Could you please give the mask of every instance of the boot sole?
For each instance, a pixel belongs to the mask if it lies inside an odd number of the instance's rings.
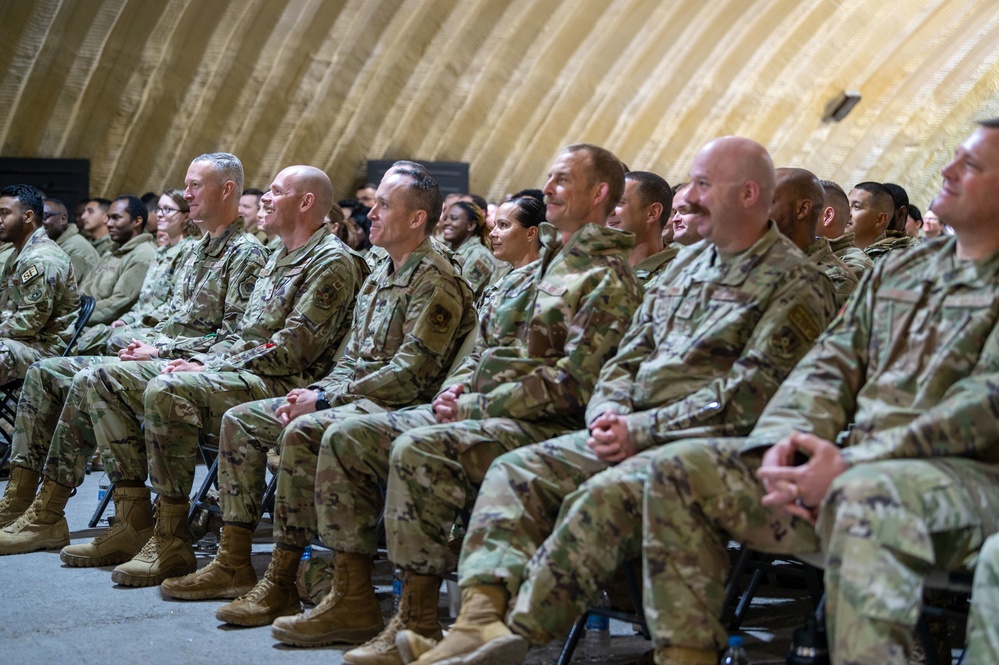
[[[112,572],[112,581],[119,585],[138,588],[159,585],[165,580],[169,578],[183,576],[196,571],[196,564],[189,565],[183,564],[156,576],[144,576],[134,575],[121,571],[116,570]]]
[[[508,635],[488,642],[472,653],[457,656],[439,661],[436,665],[512,665],[524,662],[529,646],[525,639],[517,635]]]
[[[221,609],[216,612],[216,619],[224,623],[238,626],[249,627],[257,627],[269,625],[276,619],[283,616],[292,616],[301,612],[301,603],[298,603],[298,607],[290,607],[277,614],[262,616],[249,616],[238,614],[230,614],[222,611]]]
[[[318,635],[304,635],[274,626],[272,630],[272,638],[284,644],[299,647],[316,647],[340,644],[360,645],[374,638],[382,631],[384,627],[353,629],[341,629]]]
[[[119,565],[132,559],[138,552],[130,554],[124,553],[118,553],[110,554],[98,557],[90,557],[75,555],[63,551],[59,553],[61,561],[68,566],[73,567],[97,567],[113,565]]]
[[[253,584],[241,587],[232,587],[225,589],[197,590],[171,589],[169,590],[161,584],[161,594],[167,597],[182,600],[234,600],[250,592],[257,582]]]

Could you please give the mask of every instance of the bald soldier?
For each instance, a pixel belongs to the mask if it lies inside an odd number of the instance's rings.
[[[808,170],[797,168],[780,168],[775,171],[776,185],[768,216],[776,223],[778,229],[809,257],[816,266],[828,277],[836,288],[837,306],[842,306],[860,282],[847,265],[834,255],[827,239],[823,237],[816,238],[816,231],[825,195],[824,189],[816,176]]]
[[[88,378],[85,373],[96,365],[145,360],[183,358],[208,350],[217,339],[229,335],[241,318],[265,258],[260,244],[243,234],[243,226],[236,213],[235,194],[243,184],[242,163],[230,153],[208,153],[195,158],[189,166],[185,180],[185,198],[190,204],[192,219],[206,234],[188,255],[180,273],[168,318],[151,330],[147,341],[134,340],[117,358],[90,356],[48,358],[32,365],[27,372],[18,405],[12,444],[11,478],[0,501],[0,552],[6,554],[61,548],[70,542],[63,510],[75,486],[83,482],[85,463],[96,446],[89,415],[78,410]],[[71,467],[57,463],[64,458],[76,461]],[[39,502],[36,510],[26,515],[36,497]]]
[[[165,595],[181,599],[237,598],[217,611],[217,619],[237,625],[267,625],[277,617],[298,612],[301,608],[294,580],[303,549],[312,539],[300,540],[296,507],[280,500],[276,502],[274,532],[276,544],[268,570],[260,582],[250,560],[252,534],[259,517],[267,450],[280,448],[279,497],[286,484],[304,488],[311,509],[315,488],[315,463],[303,464],[287,451],[317,446],[326,427],[352,415],[385,412],[425,402],[437,391],[458,350],[461,338],[475,325],[472,292],[456,267],[432,246],[430,237],[441,210],[441,195],[436,182],[422,165],[402,161],[391,166],[378,186],[375,205],[369,213],[372,242],[386,252],[362,288],[355,307],[353,324],[344,354],[328,374],[299,384],[284,397],[247,403],[230,409],[223,418],[220,439],[219,477],[224,525],[221,546],[215,560],[197,573],[165,580],[160,588]]]
[[[677,247],[664,247],[663,231],[669,220],[667,205],[672,202],[672,193],[666,180],[654,173],[642,171],[633,171],[625,174],[625,192],[607,220],[607,226],[631,233],[635,236],[635,243],[629,252],[628,261],[646,290],[650,290],[658,284],[661,276],[679,251]]]
[[[694,439],[663,448],[651,461],[644,487],[632,487],[643,517],[622,522],[622,533],[643,543],[644,607],[656,648],[656,663],[715,663],[728,635],[719,618],[729,564],[726,544],[733,539],[760,550],[781,554],[823,550],[827,625],[833,663],[907,663],[922,602],[924,575],[932,568],[962,568],[988,535],[999,531],[999,421],[995,416],[995,386],[999,376],[999,229],[993,222],[999,215],[999,120],[987,121],[971,133],[942,172],[944,183],[933,207],[958,235],[895,254],[878,263],[831,326],[778,390],[748,439]],[[843,435],[842,448],[832,442]]]
[[[816,231],[817,235],[828,239],[833,253],[848,266],[859,281],[869,269],[873,268],[873,262],[867,254],[855,245],[855,233],[846,231],[846,227],[850,221],[850,204],[847,194],[839,184],[824,179],[821,183],[824,190],[823,208]]]
[[[485,476],[462,550],[458,576],[462,591],[462,612],[442,643],[420,657],[419,663],[521,662],[528,642],[545,643],[564,633],[615,572],[621,555],[637,556],[641,549],[640,539],[619,540],[616,525],[637,512],[631,499],[615,495],[616,487],[640,481],[656,449],[695,434],[748,434],[764,405],[836,312],[833,285],[766,219],[775,186],[771,159],[763,147],[745,138],[725,137],[708,143],[696,155],[684,201],[706,246],[699,252],[681,251],[657,288],[647,295],[616,355],[604,367],[586,411],[587,429],[515,451],[498,458]],[[401,651],[415,653],[427,646],[406,632],[399,641]]]

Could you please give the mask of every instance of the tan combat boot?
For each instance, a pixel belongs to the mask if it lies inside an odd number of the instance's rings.
[[[10,525],[28,509],[35,497],[40,479],[40,474],[22,467],[12,466],[8,482],[0,502],[0,529]]]
[[[344,654],[344,665],[401,665],[402,659],[396,646],[396,637],[402,630],[409,630],[435,641],[441,639],[441,632],[437,617],[441,577],[429,575],[419,575],[406,572],[403,581],[403,587],[398,611],[386,627],[377,637],[365,644]]]
[[[116,487],[113,491],[116,518],[112,526],[89,543],[64,547],[59,558],[70,567],[88,567],[114,565],[128,561],[136,555],[153,535],[154,520],[150,500],[150,490],[145,487]]]
[[[181,577],[166,579],[161,585],[161,592],[170,597],[188,600],[217,599],[234,599],[249,592],[257,584],[257,575],[251,563],[253,529],[234,525],[222,526],[220,546],[215,558],[206,566],[197,572]]]
[[[713,650],[689,648],[678,646],[656,647],[654,654],[654,662],[658,665],[715,665],[718,661],[718,652]]]
[[[50,479],[45,478],[38,494],[25,512],[12,523],[0,530],[0,554],[7,555],[46,550],[59,549],[69,544],[69,530],[64,514],[65,506],[74,490],[63,486]]]
[[[338,643],[360,644],[378,635],[385,626],[379,605],[374,593],[371,579],[372,561],[368,554],[337,552],[333,560],[333,579],[330,591],[311,612],[298,614],[292,617],[277,618],[273,623],[272,636],[280,642],[294,646],[315,647]]]
[[[450,663],[522,663],[527,654],[528,644],[524,638],[513,633],[504,622],[508,601],[507,591],[499,585],[481,585],[465,588],[462,592],[462,606],[455,623],[441,642],[432,649],[424,653],[415,662],[420,665],[446,660]]]
[[[215,616],[218,620],[226,623],[243,626],[261,626],[270,624],[278,617],[296,614],[302,609],[295,583],[295,579],[301,556],[300,552],[275,546],[271,561],[263,579],[258,582],[249,593],[218,609]]]
[[[192,572],[196,569],[196,562],[188,526],[188,515],[189,503],[186,499],[181,503],[168,503],[161,498],[157,503],[155,524],[152,536],[133,559],[118,566],[112,573],[112,581],[123,586],[140,587],[158,585],[166,578],[180,576]]]

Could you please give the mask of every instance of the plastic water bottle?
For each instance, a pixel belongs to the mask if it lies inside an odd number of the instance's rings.
[[[110,490],[110,482],[106,473],[103,473],[98,482],[98,506],[103,501]],[[114,507],[113,503],[109,503],[108,508],[102,517],[101,521],[105,522],[109,522],[109,518],[114,514]]]
[[[586,660],[595,662],[606,661],[610,645],[609,618],[605,615],[592,612],[588,615],[585,627],[584,648]],[[601,590],[594,608],[610,609],[610,600],[606,591]]]
[[[396,568],[394,572],[392,587],[392,597],[393,616],[398,614],[401,601],[403,585],[402,576],[402,572],[400,568]]]
[[[730,636],[728,640],[728,647],[719,663],[722,665],[750,665],[750,661],[743,647],[743,641],[741,636]]]
[[[312,558],[312,548],[311,544],[304,547],[302,555],[300,560],[304,562]]]

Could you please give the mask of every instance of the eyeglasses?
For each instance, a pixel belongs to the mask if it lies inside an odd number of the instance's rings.
[[[165,215],[163,216],[168,216],[181,211],[181,210],[175,208],[165,207],[156,207],[156,212]]]

